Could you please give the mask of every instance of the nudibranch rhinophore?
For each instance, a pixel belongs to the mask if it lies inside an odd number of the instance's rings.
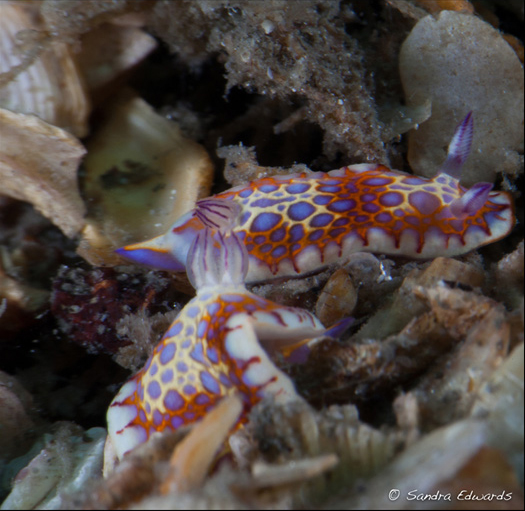
[[[314,315],[302,309],[282,306],[248,292],[244,286],[244,280],[248,267],[248,255],[242,241],[233,233],[224,236],[220,231],[205,229],[197,234],[187,254],[188,277],[196,289],[196,295],[182,310],[154,350],[144,367],[122,387],[112,402],[107,413],[108,433],[112,444],[119,458],[156,432],[169,428],[173,430],[199,420],[226,395],[238,393],[244,402],[244,413],[239,424],[246,420],[246,412],[265,396],[272,395],[279,403],[299,398],[291,381],[273,362],[268,354],[280,352],[287,361],[294,362],[304,357],[312,343],[322,336],[336,337],[349,326],[351,319],[342,320],[327,331]]]
[[[118,249],[117,253],[131,260],[156,268],[184,272],[188,250],[197,233],[206,228],[230,227],[243,241],[249,254],[248,282],[256,282],[278,277],[291,277],[316,271],[354,252],[370,252],[414,258],[431,258],[439,256],[457,256],[498,240],[509,234],[515,223],[512,198],[507,192],[492,191],[491,183],[479,183],[467,189],[459,184],[460,170],[469,154],[473,131],[473,120],[470,112],[456,129],[450,145],[447,158],[439,173],[431,179],[411,175],[375,164],[352,165],[328,172],[303,173],[260,179],[196,202],[196,208],[181,217],[165,235]]]

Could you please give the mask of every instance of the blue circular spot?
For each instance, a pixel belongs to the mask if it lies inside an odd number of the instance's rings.
[[[251,216],[251,211],[245,211],[241,216],[240,220],[239,221],[239,225],[243,225],[248,221]]]
[[[282,241],[285,237],[286,233],[286,229],[283,227],[281,227],[271,232],[270,237],[271,241],[276,242]]]
[[[210,401],[210,399],[208,395],[201,393],[197,395],[195,399],[195,403],[199,405],[204,405],[209,403]]]
[[[255,235],[253,242],[257,245],[263,244],[266,241],[267,237],[263,235],[257,235],[256,237]]]
[[[161,388],[159,384],[156,380],[154,380],[150,382],[148,386],[147,391],[149,395],[152,399],[157,399],[161,394]]]
[[[218,354],[216,349],[212,347],[208,347],[206,351],[207,358],[213,363],[218,363],[219,359]]]
[[[346,231],[346,229],[342,228],[338,228],[336,229],[332,229],[328,231],[328,236],[335,238]]]
[[[317,188],[317,190],[321,192],[328,193],[336,194],[340,192],[341,190],[340,186],[322,185]]]
[[[363,205],[362,210],[368,213],[374,213],[378,212],[381,208],[376,204],[371,202]]]
[[[281,245],[277,247],[271,253],[273,257],[277,258],[282,256],[287,252],[287,248],[285,246]]]
[[[258,190],[264,193],[269,193],[277,190],[278,188],[278,186],[269,184],[265,184],[258,187]]]
[[[163,419],[162,415],[159,410],[155,409],[153,413],[153,424],[157,427],[161,425]]]
[[[196,386],[190,385],[188,384],[183,387],[183,393],[186,395],[190,396],[196,393],[197,391],[195,387]]]
[[[176,348],[175,343],[171,342],[167,344],[166,344],[161,352],[159,357],[161,364],[166,364],[172,360],[175,354],[176,350]]]
[[[313,197],[313,202],[318,205],[325,205],[329,203],[329,202],[334,198],[328,195],[317,195]]]
[[[368,186],[384,186],[390,184],[393,180],[392,178],[388,177],[371,177],[373,178],[368,178],[362,181],[362,184]]]
[[[293,204],[289,207],[287,213],[290,218],[296,221],[301,221],[305,219],[314,213],[316,209],[313,205],[308,202],[302,201]]]
[[[264,232],[273,229],[281,220],[281,215],[274,213],[267,212],[263,212],[258,215],[253,221],[250,228],[251,232]]]
[[[197,336],[199,337],[203,337],[205,334],[208,327],[208,321],[204,320],[201,320],[199,323],[197,331]]]
[[[352,209],[356,207],[356,203],[354,200],[350,199],[343,199],[341,200],[337,200],[333,202],[329,205],[327,207],[330,211],[339,212],[345,212]]]
[[[178,362],[176,367],[179,372],[184,373],[188,371],[188,367],[186,363],[182,362]]]
[[[334,221],[333,226],[334,227],[339,227],[345,225],[347,225],[350,221],[350,219],[345,217],[341,217]]]
[[[181,395],[175,390],[172,389],[167,392],[163,402],[166,409],[171,411],[175,411],[179,410],[184,407],[185,401]]]
[[[259,249],[261,253],[267,253],[272,249],[272,245],[268,243],[263,245]]]
[[[207,311],[210,316],[214,316],[219,311],[221,307],[219,303],[215,302],[213,302],[207,306]]]
[[[161,381],[166,384],[172,381],[174,375],[172,369],[167,369],[169,370],[164,371],[161,376]]]
[[[290,241],[292,242],[296,242],[300,240],[304,237],[305,234],[304,229],[302,225],[298,224],[299,225],[294,225],[290,228],[289,233]]]
[[[156,363],[153,363],[150,368],[149,373],[152,377],[153,376],[157,373],[158,369],[158,367]]]
[[[243,198],[249,197],[253,192],[253,189],[251,188],[247,188],[239,192],[239,196]]]
[[[310,226],[315,227],[323,227],[331,223],[334,218],[334,216],[330,214],[326,213],[323,213],[316,215],[312,218],[310,222]]]
[[[310,189],[310,184],[304,183],[295,183],[286,187],[286,191],[291,194],[299,194],[305,192]]]
[[[308,236],[309,240],[314,241],[316,241],[320,239],[324,235],[324,231],[320,229],[314,231]]]
[[[173,323],[165,335],[167,336],[165,337],[172,337],[178,335],[181,331],[183,327],[183,323],[179,321],[175,321],[177,322]]]
[[[200,379],[205,389],[209,392],[213,394],[220,394],[220,388],[219,384],[215,378],[205,371],[200,371]]]
[[[390,213],[386,212],[380,212],[375,218],[376,221],[379,222],[388,222],[392,221],[392,216]]]
[[[182,417],[176,416],[171,418],[171,424],[173,429],[176,429],[180,427],[184,424],[184,419],[183,421]]]

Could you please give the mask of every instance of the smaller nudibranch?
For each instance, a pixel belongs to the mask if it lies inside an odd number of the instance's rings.
[[[167,233],[147,241],[117,249],[118,253],[131,260],[156,268],[184,272],[188,249],[198,232],[205,228],[229,227],[241,237],[249,254],[248,282],[264,281],[276,277],[291,277],[314,272],[355,252],[368,252],[417,258],[450,257],[460,255],[505,237],[514,226],[513,202],[509,193],[493,191],[491,183],[477,183],[468,190],[459,183],[460,169],[469,155],[473,131],[472,115],[470,112],[456,130],[450,144],[447,158],[439,173],[431,179],[411,175],[374,164],[353,165],[328,172],[314,172],[260,179],[197,202],[195,209],[182,216]]]
[[[225,236],[219,231],[204,229],[197,235],[188,252],[187,260],[188,276],[196,291],[196,296],[184,307],[154,350],[144,367],[122,387],[112,402],[107,413],[108,435],[119,458],[158,431],[177,428],[198,421],[226,395],[240,393],[245,408],[239,424],[246,421],[246,413],[265,396],[272,395],[279,403],[299,398],[290,379],[273,363],[268,354],[281,352],[286,360],[293,362],[299,356],[304,356],[310,345],[325,335],[336,337],[349,326],[351,319],[344,320],[327,330],[314,315],[302,309],[282,306],[248,292],[244,286],[244,280],[248,267],[248,256],[244,245],[234,233]]]

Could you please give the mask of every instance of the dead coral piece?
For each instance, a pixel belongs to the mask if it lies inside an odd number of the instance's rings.
[[[492,269],[491,281],[495,289],[496,294],[501,301],[515,308],[519,307],[523,302],[524,274],[524,241],[522,240],[514,251],[504,256]]]
[[[410,446],[387,467],[372,479],[352,488],[344,497],[330,500],[322,509],[421,509],[421,502],[414,498],[411,502],[407,498],[412,490],[416,494],[430,494],[434,488],[450,478],[451,474],[456,474],[479,450],[485,443],[485,430],[482,422],[469,419],[436,430]],[[428,509],[441,509],[443,503],[436,499],[435,506]]]
[[[109,117],[88,144],[89,153],[85,160],[85,175],[83,181],[83,189],[89,210],[89,216],[78,253],[94,265],[115,265],[122,261],[112,250],[131,242],[142,241],[164,232],[183,214],[193,208],[196,200],[209,194],[213,175],[213,166],[204,148],[195,142],[184,137],[176,124],[156,114],[148,104],[139,98],[125,94],[110,112]]]
[[[502,362],[508,351],[510,336],[510,327],[502,307],[494,304],[476,322],[468,332],[464,341],[441,361],[433,366],[412,391],[418,399],[421,419],[424,429],[437,425],[444,425],[467,415],[481,386],[489,376]],[[466,310],[469,303],[473,310],[485,308],[484,300],[475,301],[465,293],[458,293],[442,288],[436,288],[425,291],[433,304],[433,311],[441,310],[444,316],[448,316],[453,321],[454,311],[448,308],[456,306]]]
[[[324,153],[333,157],[338,150],[356,162],[379,161],[386,163],[386,155],[380,133],[381,129],[371,97],[372,85],[363,64],[363,54],[356,41],[345,32],[345,22],[353,19],[351,11],[332,1],[292,1],[274,0],[270,2],[239,2],[223,1],[210,3],[182,1],[156,4],[149,26],[169,44],[172,50],[189,61],[199,62],[210,52],[220,52],[224,55],[227,74],[227,90],[238,85],[281,100],[298,102],[305,120],[317,123],[324,131]],[[192,32],[183,29],[192,25]]]
[[[45,27],[39,15],[39,3],[5,1],[0,3],[0,32],[2,36],[0,43],[0,106],[15,112],[36,115],[48,123],[64,129],[79,137],[85,136],[88,131],[88,118],[90,111],[90,105],[83,81],[78,70],[72,51],[64,42],[52,41],[45,34]],[[29,34],[33,34],[34,40],[28,39]],[[40,36],[40,41],[34,36]]]
[[[230,146],[220,147],[217,151],[217,157],[225,159],[224,176],[227,182],[233,187],[245,184],[252,181],[263,178],[278,175],[287,175],[297,172],[312,172],[304,165],[295,165],[288,169],[280,167],[271,167],[258,165],[254,147],[237,146]]]
[[[320,476],[295,488],[293,494],[297,506],[312,505],[313,498],[316,504],[336,489],[347,487],[359,479],[367,478],[380,471],[404,446],[404,433],[386,429],[379,431],[365,424],[358,419],[357,410],[352,406],[334,406],[317,413],[305,403],[299,402],[281,406],[264,401],[252,411],[247,428],[257,442],[259,451],[267,461],[282,463],[320,457],[325,455],[336,454],[340,462],[329,471],[327,478]]]
[[[514,349],[504,362],[496,369],[484,383],[480,389],[471,410],[471,416],[485,421],[487,425],[488,444],[503,451],[514,468],[519,479],[523,485],[524,475],[524,461],[523,457],[524,443],[524,417],[523,413],[524,405],[524,347],[523,343]]]
[[[431,287],[442,281],[473,288],[481,287],[485,276],[482,271],[473,265],[449,258],[438,257],[424,270],[415,269],[404,279],[403,283],[393,296],[392,303],[381,309],[371,317],[356,335],[356,339],[381,339],[398,332],[407,325],[412,318],[426,311],[427,307],[413,291],[416,286]]]
[[[475,125],[472,151],[462,171],[462,182],[468,186],[481,181],[495,181],[497,171],[513,175],[521,172],[518,151],[523,150],[523,122],[524,78],[522,65],[516,55],[499,33],[487,23],[472,15],[443,11],[437,19],[430,15],[419,21],[403,44],[399,58],[399,66],[407,104],[415,106],[431,99],[433,116],[410,134],[408,158],[412,169],[418,174],[432,178],[445,160],[448,142],[455,126],[467,112],[473,111]]]
[[[117,338],[131,340],[131,345],[120,346],[113,357],[114,361],[123,367],[134,372],[138,370],[143,366],[153,350],[159,339],[162,337],[176,317],[180,310],[180,306],[176,303],[171,305],[173,309],[166,313],[160,313],[153,314],[145,308],[142,308],[133,313],[124,315],[115,325]]]
[[[157,479],[160,473],[155,467],[167,467],[167,463],[176,445],[188,432],[188,428],[180,428],[175,431],[166,431],[161,434],[154,435],[146,442],[140,445],[126,456],[113,470],[105,474],[106,479],[98,479],[68,499],[69,507],[73,509],[110,509],[123,508],[149,495],[157,483]]]
[[[103,449],[106,433],[103,428],[93,428],[85,432],[76,424],[63,422],[58,424],[54,433],[44,435],[45,446],[31,462],[17,474],[13,482],[13,486],[10,494],[2,504],[1,509],[58,509],[62,507],[65,496],[82,488],[92,479],[100,476],[102,468],[102,459]]]
[[[77,139],[62,129],[49,125],[35,116],[14,113],[0,108],[0,167],[1,193],[29,202],[39,211],[56,225],[68,236],[74,236],[83,226],[85,209],[77,188],[77,169],[86,151]]]
[[[340,402],[361,402],[381,393],[385,394],[392,393],[396,387],[420,374],[455,345],[462,342],[472,334],[465,350],[474,349],[473,355],[478,355],[480,363],[474,366],[475,371],[481,371],[481,376],[476,373],[470,375],[473,390],[479,387],[483,377],[500,361],[508,346],[509,325],[505,320],[501,325],[492,315],[493,308],[501,314],[501,305],[483,296],[438,284],[427,289],[415,288],[421,300],[427,302],[426,308],[430,310],[411,320],[400,333],[388,337],[383,341],[369,340],[352,343],[356,336],[345,342],[325,341],[314,346],[306,364],[288,367],[300,393],[313,403]],[[474,329],[481,321],[486,321],[484,328],[491,328],[494,334],[485,342],[481,343],[479,354],[475,350],[478,337],[484,331]],[[469,375],[468,371],[458,369],[458,373],[454,373],[462,384]],[[449,365],[458,368],[446,358],[440,372]],[[440,401],[428,399],[438,407]],[[443,382],[444,389],[448,388],[446,378]],[[468,357],[460,365],[469,363]],[[494,349],[494,360],[490,355]]]

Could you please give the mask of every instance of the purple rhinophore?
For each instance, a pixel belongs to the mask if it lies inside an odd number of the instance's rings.
[[[492,189],[493,185],[490,183],[481,182],[474,185],[459,198],[454,200],[450,205],[450,210],[455,217],[460,218],[476,214],[485,204]]]
[[[449,146],[446,160],[439,171],[445,173],[454,178],[459,179],[461,174],[461,169],[468,157],[471,147],[473,135],[473,115],[471,110],[456,129]]]

